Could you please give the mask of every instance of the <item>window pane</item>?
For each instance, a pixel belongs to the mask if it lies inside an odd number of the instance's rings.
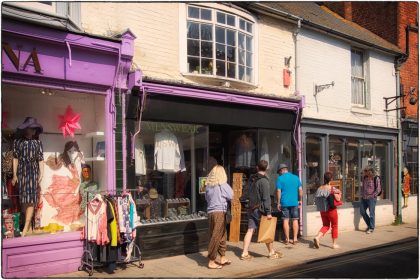
[[[217,12],[217,22],[222,24],[226,24],[226,14],[219,12]]]
[[[245,72],[245,68],[246,67],[242,66],[237,67],[240,69],[238,69],[239,73],[238,72],[239,76],[238,78],[240,78],[238,79],[245,81],[246,79]]]
[[[247,82],[251,82],[249,83],[253,82],[252,75],[252,68],[248,68],[247,66],[246,70],[247,74],[246,72],[247,80]]]
[[[211,41],[212,39],[212,25],[202,24],[201,25],[201,38],[202,40],[206,40]]]
[[[187,45],[187,54],[190,55],[195,56],[199,56],[199,46],[200,48],[199,41],[197,40],[193,40],[189,39]]]
[[[246,28],[249,33],[252,33],[252,24],[248,22],[246,23],[247,27],[248,28]]]
[[[231,30],[227,30],[227,44],[232,46],[236,46],[236,32]]]
[[[188,30],[188,38],[199,39],[199,25],[198,23],[188,22],[187,26]]]
[[[246,48],[245,39],[245,35],[242,33],[240,33],[238,34],[239,48],[244,49]]]
[[[227,64],[228,66],[228,77],[233,78],[237,77],[236,76],[236,65],[233,63],[229,63]]]
[[[235,50],[236,48],[228,46],[227,47],[227,60],[231,62],[235,62]]]
[[[192,57],[188,57],[188,68],[189,73],[194,73],[198,74],[199,72],[200,67],[199,64],[199,58]]]
[[[247,51],[251,51],[251,52],[253,51],[252,46],[252,37],[248,36],[246,36],[246,47]]]
[[[343,191],[343,172],[342,168],[343,164],[343,143],[339,138],[332,136],[331,136],[329,140],[329,150],[328,171],[332,173],[333,176],[330,184]]]
[[[226,46],[221,44],[216,44],[216,57],[217,59],[226,60]]]
[[[306,173],[306,189],[307,205],[313,205],[314,201],[315,193],[317,189],[321,184],[321,168],[322,164],[321,159],[321,140],[317,137],[311,136],[306,137],[306,166],[307,164]]]
[[[217,43],[221,43],[225,44],[225,30],[224,28],[216,27],[216,41]]]
[[[216,63],[216,75],[225,77],[226,75],[226,70],[225,63],[226,62],[222,61],[217,60]]]
[[[352,78],[352,103],[355,104],[361,105],[365,105],[365,100],[364,85],[364,81],[360,79],[356,78]]]
[[[202,40],[201,45],[201,56],[204,57],[213,57],[213,51],[212,46],[213,48],[213,43],[211,42],[203,42]]]
[[[206,20],[210,20],[212,19],[211,10],[205,9],[201,9],[201,19]]]
[[[227,15],[227,24],[233,26],[235,26],[235,16],[229,15]]]
[[[240,29],[246,31],[246,22],[242,19],[239,20],[240,25]]]
[[[360,183],[359,180],[360,171],[358,151],[358,143],[356,139],[349,139],[348,137],[345,147],[345,166],[344,173],[346,178],[345,185],[345,193],[342,195],[346,202],[358,201],[360,193],[359,190]]]
[[[191,18],[197,18],[198,20],[199,16],[199,9],[195,7],[188,7],[188,16]]]
[[[246,52],[241,50],[239,50],[239,64],[244,65],[245,65],[245,60]]]
[[[201,73],[203,74],[212,75],[213,73],[213,69],[212,65],[213,65],[212,59],[201,59],[201,63],[202,69]]]
[[[363,78],[363,55],[361,52],[355,51],[353,50],[351,54],[352,70],[352,76]]]
[[[375,144],[375,161],[377,166],[376,171],[376,175],[380,176],[381,181],[382,193],[380,197],[383,199],[391,198],[388,196],[387,182],[388,177],[386,172],[387,168],[387,162],[386,143],[380,142],[379,142]]]
[[[252,67],[252,53],[248,52],[246,52],[246,66],[251,67]]]

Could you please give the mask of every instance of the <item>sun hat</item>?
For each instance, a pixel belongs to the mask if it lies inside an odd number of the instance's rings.
[[[277,170],[278,172],[282,169],[284,168],[288,168],[288,165],[284,163],[281,163],[278,168]]]
[[[26,117],[23,123],[16,128],[19,130],[24,130],[28,128],[33,128],[37,130],[37,134],[39,134],[43,132],[43,128],[41,124],[38,123],[36,118],[30,117]]]

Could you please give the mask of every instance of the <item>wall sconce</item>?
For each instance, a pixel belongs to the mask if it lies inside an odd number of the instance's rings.
[[[411,105],[415,105],[417,102],[417,98],[414,96],[416,89],[415,87],[410,87],[410,90],[407,95],[401,94],[399,96],[389,97],[383,97],[385,100],[385,105],[386,109],[384,111],[386,112],[403,109],[406,109],[406,106],[392,109],[388,109],[388,107],[391,103],[395,101],[399,98],[402,98],[408,95],[410,95],[409,104]],[[400,91],[403,92],[403,90]]]
[[[284,62],[285,66],[290,67],[290,61],[292,57],[293,56],[288,56],[290,57],[284,57]]]
[[[48,89],[42,89],[41,92],[42,95],[46,95],[50,96],[54,95],[54,92],[52,90]]]
[[[333,80],[331,83],[327,84],[319,85],[315,85],[315,91],[314,96],[316,97],[317,94],[325,89],[326,89],[332,86],[333,87],[335,83],[334,82]]]

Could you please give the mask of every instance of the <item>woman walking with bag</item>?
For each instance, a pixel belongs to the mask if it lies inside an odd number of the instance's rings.
[[[315,196],[315,203],[318,211],[320,211],[321,216],[323,225],[318,234],[314,239],[314,244],[315,248],[319,249],[319,243],[321,236],[322,238],[331,227],[331,229],[333,244],[332,248],[336,249],[340,247],[337,243],[338,233],[338,218],[337,209],[334,205],[334,201],[329,201],[328,196],[333,195],[334,200],[341,203],[341,191],[338,189],[330,185],[330,182],[333,176],[331,172],[326,172],[324,175],[324,185],[321,185],[317,190]],[[329,204],[332,203],[332,205]]]
[[[217,164],[210,172],[206,180],[206,191],[205,196],[207,203],[207,207],[209,226],[209,235],[208,256],[209,260],[208,265],[208,269],[221,269],[223,265],[227,265],[232,262],[225,257],[227,236],[226,229],[226,214],[228,203],[233,197],[233,190],[227,183],[227,176],[223,167]],[[216,259],[218,254],[220,255],[220,261],[216,263]]]

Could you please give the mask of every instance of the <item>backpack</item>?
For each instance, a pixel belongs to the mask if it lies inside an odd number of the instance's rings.
[[[379,176],[375,176],[374,179],[374,189],[376,193],[377,187],[377,180],[380,180],[380,177]],[[380,190],[380,192],[376,195],[379,196],[382,194],[382,186]]]
[[[244,208],[254,210],[252,209],[260,208],[262,204],[261,202],[261,198],[259,195],[255,195],[255,191],[260,194],[260,190],[256,190],[256,183],[261,179],[265,179],[263,178],[259,178],[255,176],[251,176],[248,182],[244,188],[243,189],[242,195],[239,200]],[[254,205],[251,205],[251,201],[250,196],[254,191],[254,195],[257,199],[257,203],[254,203]]]

